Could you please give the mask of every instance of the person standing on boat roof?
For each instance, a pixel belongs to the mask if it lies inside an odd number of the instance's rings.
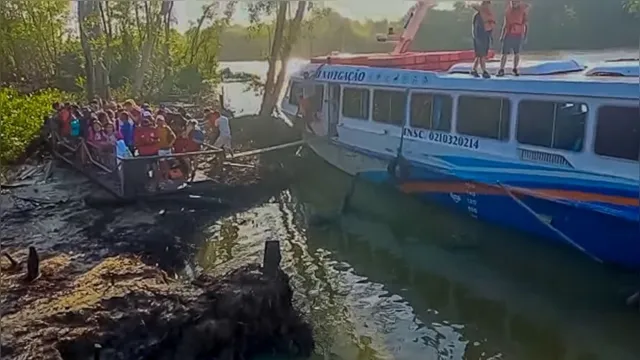
[[[508,55],[513,52],[514,56],[513,65],[513,74],[519,77],[518,65],[519,67],[520,56],[519,56],[522,44],[527,35],[528,29],[528,15],[529,5],[523,3],[519,0],[512,0],[507,6],[501,35],[502,47],[502,55],[499,70],[497,76],[504,76],[504,69],[506,65]]]
[[[492,9],[491,8],[491,1],[482,1],[481,5],[471,5],[472,8],[476,10],[473,20],[472,33],[473,37],[475,57],[471,74],[475,77],[479,77],[477,69],[479,64],[484,78],[490,78],[490,76],[486,69],[486,59],[492,40],[492,34],[496,24]]]

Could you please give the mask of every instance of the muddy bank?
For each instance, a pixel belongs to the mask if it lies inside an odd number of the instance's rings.
[[[174,280],[175,273],[183,269],[203,241],[202,229],[210,226],[221,217],[260,204],[284,189],[295,174],[295,148],[279,153],[233,160],[246,166],[225,166],[223,180],[216,185],[204,184],[191,190],[213,201],[203,201],[180,198],[155,199],[128,205],[102,206],[86,200],[110,197],[76,172],[55,162],[40,152],[17,170],[6,173],[1,194],[0,239],[3,250],[22,263],[20,268],[11,269],[7,259],[2,257],[2,290],[0,296],[3,326],[2,359],[85,359],[95,342],[105,348],[103,359],[189,359],[204,355],[231,359],[251,355],[253,351],[281,352],[302,355],[307,354],[313,346],[310,333],[291,307],[288,280],[283,274],[276,280],[264,277],[257,266],[241,269],[218,280],[199,274],[202,278],[196,286],[187,280]],[[237,129],[237,149],[247,150],[296,138],[296,134],[272,123],[244,118],[242,130]],[[24,283],[26,248],[34,245],[41,257],[41,276],[33,284]],[[188,346],[182,341],[187,339],[208,339]],[[181,348],[196,349],[196,354],[184,355]],[[235,310],[227,308],[229,302],[236,304]],[[161,357],[153,351],[160,351],[168,357]]]
[[[99,351],[101,359],[197,359],[205,357],[224,359],[242,359],[261,354],[275,353],[308,357],[313,348],[311,330],[300,318],[291,305],[292,293],[287,275],[281,272],[275,277],[266,276],[259,265],[248,265],[218,278],[213,278],[203,275],[191,283],[172,281],[161,269],[143,264],[138,258],[122,256],[107,258],[85,273],[78,268],[76,259],[67,255],[56,255],[42,261],[41,278],[29,284],[24,283],[19,272],[5,271],[2,276],[3,293],[14,294],[13,308],[17,311],[3,315],[2,359],[90,359]]]

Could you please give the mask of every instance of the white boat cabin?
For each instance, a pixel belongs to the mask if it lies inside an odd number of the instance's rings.
[[[639,177],[640,123],[638,64],[626,61],[609,62],[588,68],[572,60],[569,61],[524,62],[520,77],[508,76],[500,78],[478,79],[468,75],[470,64],[454,65],[447,74],[402,69],[310,64],[292,77],[282,103],[282,110],[289,115],[297,114],[299,97],[311,98],[320,119],[312,125],[316,135],[325,135],[342,144],[391,157],[396,155],[404,131],[402,152],[407,159],[424,162],[435,161],[433,157],[453,156],[476,161],[468,166],[484,167],[487,161],[510,163],[510,167],[532,165],[596,175],[607,175],[637,186]]]

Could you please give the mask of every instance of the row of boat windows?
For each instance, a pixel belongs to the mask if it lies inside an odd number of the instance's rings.
[[[374,90],[372,113],[370,117],[370,93],[369,89],[344,87],[342,101],[342,116],[367,121],[371,118],[375,122],[399,126],[403,126],[407,101],[410,100],[410,125],[414,128],[450,132],[452,127],[453,97],[444,94],[412,93],[409,100],[405,92],[384,90]],[[516,136],[518,142],[523,144],[576,152],[581,152],[584,148],[587,117],[590,109],[586,104],[573,102],[559,102],[532,100],[521,100],[518,105]],[[598,108],[594,150],[596,154],[627,160],[638,160],[640,149],[640,108],[605,105]],[[463,95],[458,97],[456,130],[459,134],[503,141],[509,141],[511,121],[511,101],[506,98],[474,96]],[[323,85],[316,85],[313,99],[317,109],[322,109]],[[290,102],[297,105],[297,96],[290,96]],[[292,85],[291,94],[296,93]]]

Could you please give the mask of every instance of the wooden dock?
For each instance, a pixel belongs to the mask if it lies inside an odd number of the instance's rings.
[[[305,141],[297,141],[260,149],[252,150],[234,154],[227,158],[224,150],[205,144],[205,150],[194,152],[147,156],[121,157],[116,155],[115,150],[111,152],[96,147],[80,138],[67,139],[61,137],[56,131],[49,131],[47,141],[54,157],[63,161],[106,190],[116,198],[128,200],[178,192],[195,183],[213,181],[208,176],[197,175],[195,170],[199,164],[206,163],[221,171],[223,166],[253,168],[253,165],[240,164],[232,161],[239,158],[258,155],[270,152],[303,145]],[[162,161],[187,163],[191,164],[192,174],[183,174],[181,178],[160,179],[155,175]]]

